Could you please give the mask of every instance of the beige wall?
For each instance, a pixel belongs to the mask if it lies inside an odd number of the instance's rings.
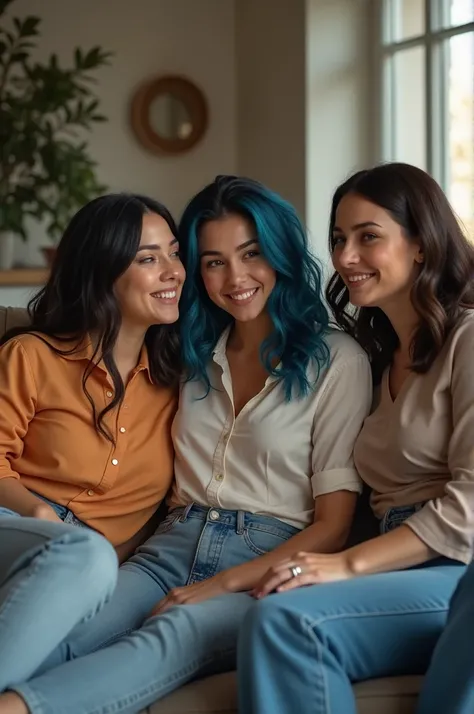
[[[236,0],[237,111],[238,121],[238,171],[262,181],[283,195],[294,204],[303,217],[306,211],[305,171],[305,0]]]
[[[309,226],[317,253],[327,261],[326,238],[330,199],[335,186],[351,171],[372,161],[373,118],[379,104],[370,91],[370,30],[372,0],[134,0],[131,13],[129,0],[81,0],[16,0],[15,13],[35,12],[44,18],[44,52],[56,51],[68,58],[72,46],[100,44],[117,52],[112,66],[101,71],[99,87],[110,122],[97,128],[91,138],[91,147],[100,164],[100,175],[112,188],[145,191],[163,200],[176,215],[187,198],[218,173],[237,172],[260,179],[292,201]],[[200,146],[183,157],[156,158],[147,154],[135,142],[128,127],[127,106],[131,91],[144,76],[164,72],[185,73],[201,85],[209,101],[211,113],[209,132]],[[0,288],[0,304],[25,304],[27,290]],[[41,242],[41,236],[35,228],[32,239]]]
[[[129,190],[147,193],[161,200],[177,215],[189,197],[218,173],[236,172],[236,113],[234,23],[234,0],[133,0],[80,0],[17,0],[12,6],[12,14],[22,18],[27,14],[35,14],[43,18],[40,56],[57,52],[62,60],[68,61],[75,46],[86,48],[97,44],[116,53],[111,66],[100,70],[98,87],[102,100],[102,111],[111,118],[109,122],[97,126],[90,138],[91,153],[98,160],[100,177],[113,190]],[[175,73],[187,75],[202,87],[210,106],[210,130],[199,145],[189,153],[179,157],[158,157],[150,155],[137,144],[130,131],[128,119],[128,103],[135,86],[148,76],[162,73]],[[8,299],[23,302],[25,290],[6,290],[0,288],[0,304]],[[42,259],[34,249],[27,254],[19,241],[18,257],[38,263]],[[44,243],[46,239],[37,226],[32,226],[32,244]]]

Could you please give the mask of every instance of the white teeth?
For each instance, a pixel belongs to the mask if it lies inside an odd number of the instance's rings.
[[[176,297],[176,290],[172,291],[166,291],[154,293],[153,296],[156,297],[166,299],[172,299]]]
[[[369,278],[373,276],[373,274],[358,274],[360,275],[356,275],[348,276],[348,281],[351,282],[356,282],[364,280]]]
[[[238,300],[238,301],[247,299],[252,296],[256,292],[257,288],[251,290],[244,293],[243,293],[232,295],[229,296],[234,300]]]

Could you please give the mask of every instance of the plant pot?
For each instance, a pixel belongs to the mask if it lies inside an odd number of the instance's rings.
[[[56,246],[46,246],[41,248],[41,251],[45,259],[48,268],[49,268],[53,265],[56,254]]]
[[[15,235],[10,232],[0,232],[0,270],[8,270],[12,269],[14,263],[15,243]]]

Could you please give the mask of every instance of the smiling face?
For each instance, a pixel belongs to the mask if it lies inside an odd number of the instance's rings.
[[[266,304],[276,282],[276,274],[262,254],[252,226],[246,219],[237,215],[229,215],[222,218],[206,222],[199,232],[199,248],[202,278],[208,295],[213,302],[232,316],[235,320],[245,322],[258,318],[265,310]]]
[[[117,280],[114,287],[115,295],[121,310],[123,324],[133,327],[146,329],[155,324],[169,324],[175,322],[179,316],[178,304],[185,276],[185,271],[179,257],[179,248],[177,240],[164,219],[155,213],[148,213],[143,216],[142,230],[140,244],[135,258],[129,267]]]
[[[423,260],[423,254],[419,244],[407,238],[401,226],[384,209],[358,194],[348,193],[341,200],[337,208],[332,239],[332,263],[348,288],[350,303],[360,307],[379,307],[384,310],[390,305],[409,299],[412,286],[419,272],[419,267]]]

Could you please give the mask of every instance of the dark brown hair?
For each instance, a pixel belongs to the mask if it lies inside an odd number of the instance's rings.
[[[371,169],[357,172],[338,187],[333,197],[330,219],[329,238],[331,250],[336,211],[341,199],[349,193],[357,194],[386,210],[402,228],[408,240],[415,240],[420,243],[424,258],[411,292],[411,300],[421,321],[411,344],[412,370],[419,373],[427,372],[443,345],[449,332],[454,326],[465,308],[474,306],[474,247],[467,239],[445,195],[435,180],[419,168],[404,163],[386,163]],[[381,309],[376,307],[355,308],[349,304],[349,293],[341,277],[335,272],[328,283],[326,297],[338,325],[354,337],[368,353],[374,373],[374,381],[378,382],[384,369],[391,363],[398,339],[392,324]]]
[[[122,321],[120,309],[115,296],[114,287],[116,281],[129,267],[136,255],[140,242],[144,214],[158,214],[166,221],[173,235],[177,237],[177,228],[171,215],[161,203],[145,196],[132,194],[108,194],[95,199],[85,205],[74,215],[61,238],[48,282],[28,304],[31,325],[12,329],[1,338],[0,345],[19,334],[32,332],[58,354],[73,354],[91,334],[97,335],[97,346],[83,374],[82,387],[91,407],[96,430],[112,443],[114,438],[104,423],[104,416],[123,401],[125,387],[113,356],[113,351]],[[180,351],[177,323],[167,325],[152,325],[144,336],[148,353],[151,377],[155,384],[177,387],[181,370]],[[99,414],[87,388],[87,382],[95,366],[101,359],[105,362],[114,386],[114,398]],[[48,336],[69,344],[69,349],[61,350],[48,342]],[[70,340],[76,340],[76,347],[70,348]]]

